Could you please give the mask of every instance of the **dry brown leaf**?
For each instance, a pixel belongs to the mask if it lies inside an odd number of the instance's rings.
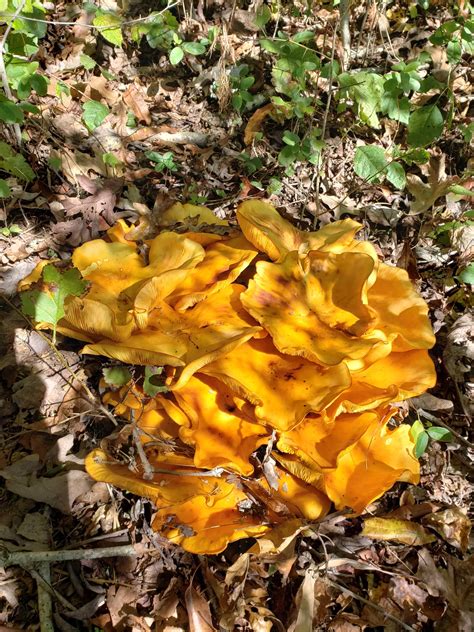
[[[399,542],[413,546],[419,546],[436,541],[436,537],[428,533],[421,525],[405,520],[374,517],[364,520],[362,535],[377,540],[389,540]]]
[[[245,128],[244,137],[244,141],[245,145],[250,145],[253,141],[255,136],[260,130],[264,120],[275,111],[275,107],[272,102],[255,111],[250,118]]]
[[[138,121],[142,121],[147,125],[151,125],[151,117],[148,106],[144,98],[145,91],[143,87],[131,84],[123,95],[122,98],[125,103],[132,111]]]
[[[95,482],[83,470],[69,470],[52,478],[35,476],[40,466],[38,455],[29,455],[0,471],[0,476],[6,480],[6,487],[9,491],[22,497],[31,499],[37,502],[42,502],[66,514],[71,513],[74,502],[77,497],[90,489]]]
[[[414,214],[426,212],[432,207],[439,197],[446,195],[453,184],[459,184],[461,180],[458,176],[446,176],[445,169],[445,154],[438,156],[433,156],[430,160],[427,170],[427,182],[424,182],[420,177],[413,174],[407,174],[407,186],[408,190],[415,198],[411,204],[410,213]]]
[[[52,229],[58,241],[76,246],[88,240],[96,238],[99,234],[112,226],[118,218],[124,215],[123,213],[118,214],[114,212],[115,205],[123,184],[122,179],[107,179],[100,184],[83,175],[77,177],[80,186],[92,194],[85,198],[66,198],[61,201],[67,218],[75,218],[53,224]]]
[[[456,506],[454,506],[439,512],[430,514],[424,518],[423,523],[434,529],[450,544],[465,553],[469,544],[469,537],[471,529],[471,522],[464,512]]]
[[[445,556],[446,569],[436,564],[431,555],[427,549],[421,549],[418,553],[419,562],[418,566],[417,577],[425,584],[427,592],[437,598],[441,597],[448,601],[448,607],[436,629],[445,632],[472,632],[472,617],[474,613],[474,555],[463,561],[451,556]]]
[[[212,618],[209,603],[194,587],[191,582],[185,592],[185,603],[189,620],[189,632],[215,632],[215,629],[212,624]]]

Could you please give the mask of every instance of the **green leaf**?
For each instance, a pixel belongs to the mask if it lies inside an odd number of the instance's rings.
[[[104,163],[105,164],[114,168],[114,167],[121,164],[121,162],[119,158],[112,152],[108,152],[103,154],[102,155],[102,159]]]
[[[408,126],[408,134],[407,141],[409,145],[416,147],[424,147],[440,137],[443,130],[444,124],[443,116],[439,108],[435,105],[424,106],[416,110],[411,114]]]
[[[0,168],[23,181],[30,182],[37,178],[35,173],[26,161],[26,159],[20,154],[15,154],[6,143],[0,143]],[[2,147],[6,146],[9,148],[9,152],[2,151]]]
[[[424,454],[428,445],[429,440],[429,436],[427,432],[423,430],[418,436],[416,441],[415,450],[415,457],[418,458]]]
[[[169,56],[169,60],[172,65],[177,65],[183,60],[184,56],[184,52],[182,47],[180,46],[176,46],[170,51]]]
[[[410,435],[415,443],[419,435],[425,431],[425,430],[423,423],[419,420],[421,419],[416,419],[412,425],[410,429]]]
[[[344,98],[348,97],[356,102],[356,111],[361,120],[374,128],[380,128],[377,112],[382,111],[382,106],[381,102],[384,91],[384,86],[385,80],[382,76],[375,73],[365,72],[353,73],[355,74],[343,73],[337,77],[341,87],[340,96]]]
[[[432,440],[436,441],[449,442],[453,440],[453,436],[449,429],[442,427],[436,426],[432,426],[426,430],[427,433]]]
[[[261,29],[270,21],[272,15],[269,7],[265,4],[262,4],[257,10],[254,22],[257,27]]]
[[[10,196],[11,194],[11,190],[8,184],[4,179],[0,179],[0,198],[5,198]]]
[[[80,62],[82,65],[86,70],[90,70],[94,68],[97,64],[96,62],[93,58],[86,54],[82,53],[80,56]]]
[[[34,74],[30,79],[30,83],[31,89],[35,91],[39,96],[44,96],[47,94],[48,84],[48,79],[42,75],[38,74]]]
[[[93,25],[97,27],[102,37],[115,46],[122,46],[123,38],[121,28],[122,20],[118,15],[111,13],[103,13],[96,16],[93,21]]]
[[[449,187],[448,191],[457,195],[468,196],[474,196],[474,191],[467,188],[463,186],[458,184],[454,184]]]
[[[294,42],[298,43],[302,43],[310,41],[313,41],[315,37],[315,33],[312,31],[303,31],[301,32],[296,34],[291,38]]]
[[[161,163],[163,160],[163,154],[160,153],[155,151],[145,151],[145,156],[151,161],[155,163]]]
[[[116,387],[120,387],[126,385],[131,379],[131,374],[129,368],[122,366],[115,366],[102,369],[103,376],[106,382],[109,386]]]
[[[283,135],[282,139],[284,143],[290,146],[294,146],[300,143],[300,139],[298,135],[294,133],[287,130],[285,130],[283,134]]]
[[[83,106],[83,114],[82,118],[84,122],[87,127],[91,132],[99,126],[105,119],[109,113],[109,108],[105,105],[97,101],[91,100],[86,102]]]
[[[6,100],[0,102],[0,120],[8,124],[22,123],[24,119],[24,114],[20,107],[11,101]]]
[[[164,376],[162,375],[163,369],[162,367],[150,367],[145,367],[144,376],[143,389],[146,395],[153,397],[159,393],[166,392],[169,390],[164,384]]]
[[[55,342],[56,336],[56,327],[58,322],[64,315],[64,303],[66,298],[71,295],[76,296],[80,296],[86,289],[88,284],[82,277],[79,271],[75,268],[62,272],[56,268],[53,264],[49,264],[43,269],[42,276],[44,282],[41,290],[32,290],[21,293],[22,310],[24,314],[31,317],[37,322],[44,322],[53,326],[53,342]]]
[[[430,158],[430,154],[427,150],[419,148],[420,149],[413,149],[406,151],[400,153],[397,157],[404,161],[407,165],[411,166],[413,164],[424,164],[428,162]]]
[[[467,284],[474,285],[474,263],[471,263],[458,274],[457,277],[463,282]]]
[[[390,93],[384,93],[381,99],[381,103],[382,111],[386,113],[393,120],[399,121],[404,124],[408,124],[410,116],[410,103],[408,98],[396,96]]]
[[[373,145],[368,146],[364,145],[357,148],[354,159],[354,170],[358,176],[364,179],[368,182],[375,183],[379,182],[387,167],[387,159],[386,161],[384,150],[380,147]]]
[[[397,188],[397,189],[402,190],[406,187],[406,176],[405,171],[403,167],[400,163],[392,162],[388,165],[386,174],[387,180]]]
[[[206,47],[202,43],[198,42],[183,42],[182,47],[186,53],[197,56],[204,54],[206,51]]]

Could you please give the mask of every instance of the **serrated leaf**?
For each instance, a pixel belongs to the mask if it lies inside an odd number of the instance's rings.
[[[179,46],[176,46],[170,51],[169,56],[169,60],[171,64],[176,65],[180,63],[184,57],[184,53],[183,49]]]
[[[453,436],[451,432],[447,429],[443,427],[436,426],[432,426],[426,430],[427,433],[432,440],[436,441],[449,442],[453,440]]]
[[[116,387],[120,387],[126,385],[131,379],[131,375],[130,371],[127,367],[123,366],[115,366],[113,367],[104,368],[102,371],[104,379],[109,386]]]
[[[429,436],[426,431],[424,431],[418,435],[415,446],[415,457],[418,458],[422,456],[426,450],[429,440]]]
[[[365,519],[362,534],[363,536],[378,540],[387,540],[394,541],[413,546],[421,546],[436,541],[436,537],[429,533],[423,526],[407,520],[374,517]]]
[[[389,182],[394,185],[397,189],[402,190],[406,187],[406,176],[405,171],[402,165],[396,162],[391,162],[387,168],[386,176]]]
[[[364,179],[368,182],[379,182],[386,169],[388,164],[385,155],[384,150],[380,147],[373,145],[366,146],[365,145],[357,148],[354,159],[354,170],[358,176]]]
[[[95,17],[93,21],[93,25],[98,28],[99,32],[107,41],[115,46],[122,46],[123,38],[121,28],[122,20],[118,15],[111,13],[103,13]]]
[[[95,129],[105,120],[109,113],[109,108],[105,105],[97,101],[91,100],[86,102],[83,106],[83,114],[82,118],[89,131],[93,131]]]
[[[407,141],[409,145],[416,147],[424,147],[440,137],[443,130],[444,124],[443,116],[439,108],[435,105],[431,105],[421,107],[412,113],[408,125],[408,132]]]
[[[53,340],[55,343],[56,331],[56,326],[59,321],[64,315],[64,305],[65,299],[69,296],[80,296],[85,290],[88,284],[82,277],[78,269],[72,268],[63,273],[52,264],[48,264],[43,270],[42,275],[43,285],[41,290],[37,289],[24,292],[21,295],[22,307],[24,314],[31,317],[37,322],[43,322],[53,326]]]
[[[169,390],[163,383],[163,379],[162,375],[163,369],[162,367],[148,367],[150,366],[146,367],[145,366],[144,375],[143,389],[146,395],[153,397],[159,393],[166,392]]]

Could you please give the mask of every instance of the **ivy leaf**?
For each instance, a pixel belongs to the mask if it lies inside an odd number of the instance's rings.
[[[443,130],[444,124],[443,116],[439,108],[435,105],[431,105],[421,107],[412,113],[408,125],[408,134],[407,141],[410,146],[419,147],[424,147],[440,137]]]
[[[104,368],[102,371],[104,379],[109,386],[118,388],[123,386],[127,384],[131,379],[131,375],[130,371],[127,367],[123,366],[115,366],[113,367]]]
[[[121,28],[122,21],[118,15],[111,13],[103,13],[96,16],[93,21],[93,25],[97,27],[102,37],[115,46],[122,46],[123,42],[123,38]]]
[[[395,162],[391,162],[388,166],[386,176],[388,181],[396,187],[397,189],[402,190],[406,187],[406,176],[405,171],[403,167],[400,163]]]
[[[75,268],[62,272],[49,263],[44,269],[42,274],[43,284],[42,288],[26,291],[21,294],[22,309],[24,314],[31,317],[37,322],[44,322],[53,326],[53,344],[56,340],[56,327],[58,322],[64,315],[64,305],[65,299],[69,296],[79,296],[87,289],[87,283],[82,277],[79,271]]]
[[[368,146],[363,145],[357,148],[354,159],[354,169],[357,175],[362,178],[371,183],[375,183],[380,182],[380,177],[385,172],[388,164],[385,155],[384,150],[380,147],[372,145]]]
[[[97,101],[91,100],[86,102],[83,106],[83,114],[82,118],[84,122],[87,127],[91,132],[99,126],[105,119],[109,113],[109,108],[105,105]]]

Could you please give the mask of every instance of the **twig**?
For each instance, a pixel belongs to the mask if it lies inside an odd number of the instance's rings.
[[[407,632],[416,632],[414,628],[406,624],[402,621],[393,615],[389,613],[383,608],[352,591],[343,585],[333,581],[327,578],[328,583],[332,585],[335,588],[345,593],[378,611],[384,614],[385,617],[398,624],[402,629],[407,630]]]
[[[36,565],[39,571],[34,568],[27,567],[25,568],[36,581],[39,593],[40,590],[51,598],[53,598],[60,602],[67,610],[75,610],[75,606],[53,588],[51,584],[50,567],[48,562],[43,562]],[[41,569],[41,568],[48,569],[45,574]],[[41,611],[40,613],[40,622],[41,620]]]
[[[52,618],[52,597],[50,592],[47,588],[51,583],[51,573],[49,563],[45,562],[38,565],[38,571],[31,570],[30,573],[36,581],[38,600],[38,608],[41,632],[54,632],[54,626]]]
[[[343,69],[346,71],[350,61],[351,45],[350,22],[350,0],[340,0],[339,10],[340,12],[340,23],[341,37],[343,48]]]
[[[327,103],[326,104],[321,131],[321,139],[324,143],[326,134],[327,124],[332,98],[332,92],[333,70],[335,51],[336,28],[334,29],[331,53],[330,67],[328,81],[329,86]],[[316,226],[316,220],[321,214],[320,198],[319,194],[321,175],[322,160],[324,152],[324,146],[319,153],[316,168],[315,197],[316,211],[313,220],[313,231]]]
[[[5,94],[10,101],[14,101],[14,98],[10,88],[4,60],[4,48],[12,27],[14,21],[22,11],[26,3],[26,0],[22,0],[22,1],[13,15],[11,21],[9,22],[0,42],[0,73]],[[18,123],[13,123],[13,128],[18,146],[19,148],[21,145],[21,129]]]
[[[0,552],[0,566],[20,565],[25,566],[40,562],[44,562],[48,563],[75,560],[88,560],[109,557],[130,556],[134,556],[138,554],[134,546],[130,545],[123,545],[93,549],[75,550],[39,551],[30,551]]]

